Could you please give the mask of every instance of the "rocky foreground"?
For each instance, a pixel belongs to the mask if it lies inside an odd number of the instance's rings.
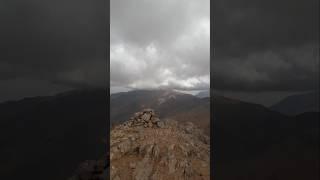
[[[69,180],[98,180],[109,179],[109,170],[111,180],[193,180],[203,180],[210,179],[210,161],[209,150],[210,152],[209,138],[203,132],[190,122],[185,123],[181,123],[171,120],[160,120],[152,109],[146,109],[142,111],[135,113],[134,116],[125,122],[112,128],[110,135],[110,170],[106,165],[104,160],[84,162],[79,168],[74,176]]]
[[[152,109],[146,109],[141,112],[136,113],[129,121],[115,127],[111,130],[110,155],[110,176],[112,180],[142,180],[181,179],[209,179],[210,175],[209,158],[209,153],[210,149],[209,142],[209,138],[199,129],[191,123],[180,124],[172,120],[161,121]]]

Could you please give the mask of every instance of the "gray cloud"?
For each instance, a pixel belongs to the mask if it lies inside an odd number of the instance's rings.
[[[298,91],[306,91],[318,88],[319,74],[319,23],[319,2],[316,0],[308,0],[304,1],[294,0],[273,0],[269,1],[257,0],[244,0],[240,1],[232,0],[225,0],[223,1],[214,1],[212,12],[215,17],[215,22],[212,36],[214,40],[213,45],[215,48],[215,57],[211,60],[212,82],[214,88],[219,90],[230,91],[246,91],[250,92],[275,91],[291,92]]]
[[[5,92],[1,90],[0,99],[7,99],[7,97],[23,97],[23,95],[39,94],[43,95],[51,93],[50,87],[56,91],[63,91],[72,88],[106,86],[107,73],[106,72],[107,65],[106,52],[106,27],[107,21],[105,1],[97,1],[71,0],[67,1],[59,0],[55,1],[41,0],[20,1],[16,0],[0,1],[0,21],[1,25],[0,34],[0,52],[1,56],[0,61],[0,80],[2,85],[12,89],[16,87],[18,89]]]
[[[271,0],[267,1],[257,0],[220,0],[212,1],[211,14],[215,16],[214,24],[212,23],[210,36],[209,29],[209,0],[180,1],[176,0],[155,1],[139,0],[111,0],[110,44],[111,62],[111,85],[119,89],[138,88],[170,87],[182,90],[198,90],[208,88],[210,82],[209,71],[209,36],[214,37],[211,46],[215,48],[215,57],[211,60],[212,84],[214,88],[224,91],[281,91],[286,92],[311,90],[317,86],[319,67],[319,19],[318,12],[319,2],[315,0]],[[24,1],[12,0],[0,2],[0,20],[1,24],[0,35],[0,81],[3,88],[18,87],[16,91],[1,91],[0,96],[22,97],[23,92],[42,92],[49,92],[48,87],[61,91],[68,88],[105,86],[108,78],[107,69],[109,64],[106,55],[107,10],[106,1],[86,1],[82,0],[56,1],[38,0]],[[30,82],[29,85],[21,81]]]
[[[209,64],[210,38],[209,0],[181,2],[177,0],[169,1],[151,1],[141,0],[137,1],[111,0],[111,14],[110,35],[111,39],[110,50],[110,78],[112,87],[143,88],[171,88],[183,90],[191,90],[208,89],[210,82],[210,68]]]
[[[12,74],[16,76],[30,76],[34,77],[40,74],[46,77],[53,78],[58,78],[57,74],[70,72],[78,69],[87,68],[87,65],[95,64],[97,69],[102,66],[98,62],[105,62],[105,42],[106,37],[105,28],[106,19],[104,6],[99,7],[98,1],[42,1],[34,0],[26,2],[16,1],[9,1],[1,2],[1,7],[5,7],[5,11],[1,11],[2,22],[2,26],[0,34],[1,38],[1,55],[2,53],[1,63],[8,65],[8,72],[1,71],[1,73]]]
[[[279,52],[268,50],[261,52],[251,52],[248,56],[235,58],[227,57],[217,60],[213,63],[212,70],[214,87],[221,90],[262,91],[304,91],[316,89],[319,72],[319,56],[316,49],[313,48],[313,45],[308,45],[296,48],[284,48]]]

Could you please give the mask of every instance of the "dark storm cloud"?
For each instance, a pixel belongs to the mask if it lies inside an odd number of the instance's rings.
[[[215,17],[214,25],[212,24],[214,34],[212,34],[214,41],[211,45],[215,47],[215,56],[211,63],[211,69],[213,77],[213,87],[222,90],[245,91],[301,91],[314,89],[318,78],[319,56],[318,30],[319,32],[318,22],[319,18],[318,11],[319,4],[318,0],[308,0],[304,1],[294,0],[244,0],[240,1],[232,0],[219,0],[214,2],[214,9],[211,11]]]
[[[106,59],[105,55],[106,47],[106,24],[107,22],[105,1],[87,1],[81,0],[61,1],[36,0],[24,1],[13,0],[9,1],[0,1],[1,12],[0,49],[1,56],[0,61],[0,81],[4,82],[15,81],[20,78],[43,81],[57,85],[74,87],[77,86],[101,86],[105,85],[106,73]],[[36,90],[38,84],[33,84]]]
[[[246,55],[252,51],[261,51],[272,48],[275,49],[285,47],[298,47],[304,44],[318,41],[317,31],[318,21],[318,0],[308,0],[304,1],[298,0],[243,0],[239,1],[233,0],[219,0],[214,3],[212,12],[215,17],[214,31],[217,36],[215,36],[216,40],[213,42],[216,44],[219,54],[239,56],[240,55]]]

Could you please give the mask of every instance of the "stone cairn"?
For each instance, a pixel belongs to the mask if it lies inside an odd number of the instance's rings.
[[[176,121],[168,119],[164,120],[160,120],[153,109],[145,109],[140,112],[135,113],[129,120],[117,126],[111,130],[110,137],[110,174],[111,180],[147,180],[170,179],[209,179],[209,154],[210,150],[208,144],[202,140],[203,132],[191,123],[180,124]]]
[[[122,124],[122,126],[133,127],[138,126],[142,126],[146,128],[163,128],[164,126],[164,122],[160,121],[159,117],[156,115],[154,110],[152,109],[144,109],[144,110],[140,112],[136,112],[133,117],[132,117],[127,121]]]

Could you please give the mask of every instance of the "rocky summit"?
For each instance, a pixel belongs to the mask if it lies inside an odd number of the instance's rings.
[[[210,169],[209,164],[210,160],[209,151],[210,153],[209,137],[202,132],[203,131],[190,122],[182,123],[172,120],[160,120],[154,110],[150,109],[144,109],[143,111],[135,113],[134,116],[122,124],[116,126],[111,129],[110,140],[110,178],[113,180],[153,180],[170,179],[185,180],[210,179]]]

